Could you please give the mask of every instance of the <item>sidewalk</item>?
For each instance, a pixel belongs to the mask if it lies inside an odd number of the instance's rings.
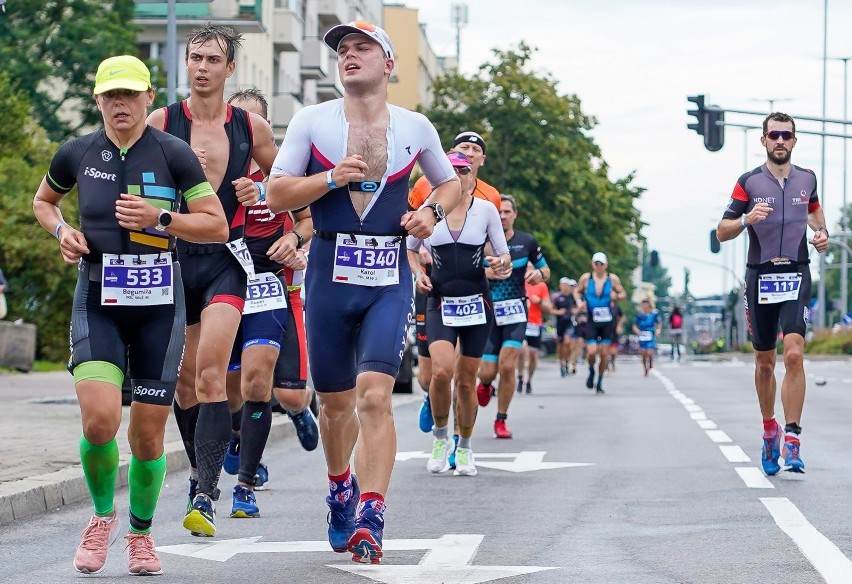
[[[0,467],[0,526],[69,504],[87,500],[89,496],[79,461],[78,447],[81,430],[80,415],[71,376],[63,371],[54,373],[0,374],[0,443],[2,447],[2,463]],[[174,420],[170,419],[166,427],[165,446],[168,472],[187,469],[188,461]],[[130,453],[126,437],[129,407],[125,411],[117,438],[120,454],[118,487],[127,485],[127,470]],[[270,440],[295,440],[295,429],[287,416],[274,413]],[[394,395],[394,406],[422,398],[419,393],[412,395]]]

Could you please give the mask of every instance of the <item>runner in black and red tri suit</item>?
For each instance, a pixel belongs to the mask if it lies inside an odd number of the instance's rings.
[[[803,363],[804,344],[811,293],[807,228],[814,230],[812,244],[820,254],[828,247],[828,235],[823,211],[819,203],[816,177],[812,171],[794,165],[789,161],[796,142],[794,119],[784,113],[772,113],[764,120],[761,141],[767,152],[767,163],[739,177],[717,230],[718,241],[731,240],[747,229],[749,240],[744,296],[747,320],[754,346],[756,370],[755,382],[764,428],[761,462],[766,475],[775,475],[781,470],[778,459],[783,455],[785,471],[804,473],[804,464],[800,457],[801,418],[806,387]],[[775,370],[777,334],[779,327],[783,335],[783,358],[786,370],[782,384],[782,401],[786,425],[783,430],[774,417],[776,396]]]
[[[175,415],[190,462],[190,495],[192,499],[184,519],[184,527],[195,535],[212,536],[216,534],[214,501],[219,498],[218,481],[231,433],[231,415],[226,390],[226,374],[232,346],[240,321],[246,292],[247,276],[254,277],[254,269],[243,239],[246,206],[258,201],[258,189],[248,175],[252,158],[267,175],[276,153],[272,130],[264,118],[224,103],[224,85],[235,69],[235,55],[241,36],[226,26],[206,25],[192,32],[186,47],[186,66],[190,89],[190,98],[150,113],[148,123],[182,139],[193,147],[224,208],[230,227],[229,244],[191,244],[179,241],[178,253],[185,268],[184,286],[187,306],[186,349],[176,391]]]

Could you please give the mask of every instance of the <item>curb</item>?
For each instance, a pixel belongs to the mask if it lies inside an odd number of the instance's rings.
[[[9,525],[16,521],[58,509],[63,506],[89,500],[90,496],[82,469],[78,464],[54,472],[0,484],[0,526]],[[167,473],[188,469],[189,465],[182,441],[174,441],[164,444],[164,451],[167,462]],[[289,440],[296,439],[295,427],[287,415],[278,415],[273,417],[269,440]],[[121,455],[119,462],[119,470],[116,484],[117,488],[126,487],[129,462],[129,455]],[[400,405],[422,401],[421,392],[405,395],[393,394],[393,409]]]
[[[49,511],[56,510],[62,506],[88,500],[90,496],[82,469],[79,464],[53,472],[0,484],[0,527]],[[167,473],[188,469],[189,465],[182,441],[173,441],[163,445],[167,463]],[[268,440],[292,439],[296,437],[295,427],[286,415],[274,416]],[[119,462],[119,469],[116,484],[117,488],[126,487],[129,462],[129,456],[121,455]]]

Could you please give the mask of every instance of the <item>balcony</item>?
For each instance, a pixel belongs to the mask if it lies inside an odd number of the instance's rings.
[[[328,75],[331,67],[330,58],[330,50],[326,44],[319,38],[305,38],[301,55],[301,77],[304,79],[311,79],[320,80],[325,79]]]
[[[276,6],[273,11],[272,34],[273,45],[276,51],[293,52],[298,52],[302,50],[303,38],[303,25],[301,17],[298,14],[287,8],[280,8]]]
[[[178,2],[175,7],[176,11],[177,39],[185,39],[193,29],[209,22],[229,26],[242,34],[267,32],[260,19],[259,3],[251,6],[237,0],[209,0],[204,2]],[[136,0],[134,23],[144,29],[138,36],[139,42],[157,42],[165,38],[165,31],[167,24],[167,2],[159,2],[147,0]]]
[[[348,1],[344,0],[315,0],[319,22],[321,30],[327,29],[335,25],[350,21]]]
[[[317,98],[319,102],[327,101],[343,97],[344,89],[339,77],[336,57],[331,57],[329,60],[328,75],[325,79],[319,80],[317,84]]]
[[[277,94],[273,96],[272,105],[272,116],[273,128],[278,135],[277,130],[283,129],[287,127],[295,114],[303,107],[298,98],[291,94],[287,93],[283,94]]]

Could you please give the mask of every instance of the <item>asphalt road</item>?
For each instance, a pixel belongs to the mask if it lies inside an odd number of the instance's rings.
[[[155,522],[155,535],[165,571],[158,581],[228,583],[247,581],[343,584],[374,581],[398,584],[498,582],[611,584],[795,582],[799,584],[852,582],[852,509],[847,501],[852,484],[850,409],[852,371],[848,361],[808,362],[809,390],[803,422],[802,451],[808,474],[765,478],[759,470],[760,424],[749,361],[670,363],[662,360],[654,376],[643,378],[637,361],[622,358],[617,371],[605,379],[606,396],[585,390],[581,375],[560,379],[555,363],[544,363],[534,382],[534,394],[515,396],[508,421],[516,439],[500,442],[491,437],[494,403],[480,412],[473,444],[480,472],[478,477],[433,476],[424,469],[432,438],[417,429],[417,403],[396,407],[399,455],[388,499],[385,563],[377,567],[358,566],[327,548],[324,467],[321,451],[303,452],[294,441],[269,445],[266,455],[271,474],[271,489],[258,495],[262,519],[229,519],[231,476],[224,477],[215,539],[193,539],[180,525],[186,501],[186,476],[168,475]],[[91,509],[82,503],[0,528],[0,582],[67,582],[78,577],[70,562]],[[112,548],[105,572],[93,577],[104,583],[128,579],[121,539]],[[119,512],[127,515],[127,493],[118,496]],[[826,379],[826,385],[815,385],[815,375]]]

